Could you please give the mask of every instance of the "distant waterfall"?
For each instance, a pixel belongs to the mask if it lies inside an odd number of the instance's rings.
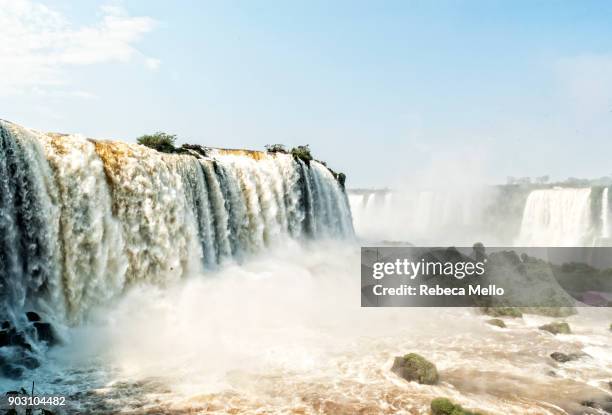
[[[556,189],[535,190],[530,193],[527,199],[522,220],[520,234],[518,240],[518,245],[535,246],[582,246],[589,243],[592,239],[591,200],[591,188],[554,188]]]
[[[346,193],[330,170],[316,161],[306,164],[288,154],[210,149],[179,154],[163,154],[143,146],[118,142],[89,140],[81,136],[38,133],[0,120],[0,273],[1,317],[18,324],[25,309],[35,309],[75,323],[91,308],[119,295],[131,284],[146,282],[163,285],[208,268],[215,268],[227,260],[238,260],[289,238],[351,237],[354,232]]]
[[[610,238],[609,219],[609,208],[608,191],[608,187],[605,187],[602,192],[601,211],[601,238]]]

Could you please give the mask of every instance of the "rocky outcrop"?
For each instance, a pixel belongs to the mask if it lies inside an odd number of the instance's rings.
[[[437,383],[439,379],[439,375],[435,365],[420,355],[415,353],[409,353],[409,354],[395,358],[391,371],[406,380],[411,381],[415,381],[421,384],[425,384],[432,385]]]
[[[486,321],[487,324],[495,326],[501,328],[506,328],[506,326],[503,320],[495,318],[496,319],[491,319]]]
[[[0,376],[13,379],[17,379],[21,378],[27,369],[34,369],[40,366],[39,357],[40,345],[54,346],[60,341],[53,327],[50,323],[42,321],[41,317],[37,312],[29,311],[24,314],[25,318],[16,327],[10,321],[4,321],[1,326],[0,335]],[[33,345],[38,345],[38,347],[33,347]]]
[[[430,406],[432,415],[481,415],[477,412],[474,412],[464,409],[461,405],[455,404],[446,398],[437,398],[432,400]]]
[[[552,353],[551,353],[550,357],[557,362],[561,363],[565,363],[571,361],[576,360],[587,355],[580,353],[573,353],[567,354],[560,352],[554,352]]]
[[[547,331],[555,335],[558,334],[571,334],[571,330],[569,324],[565,322],[555,322],[547,324],[538,327],[541,330]]]

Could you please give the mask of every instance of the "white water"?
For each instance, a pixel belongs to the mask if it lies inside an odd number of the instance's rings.
[[[610,238],[609,219],[609,206],[608,191],[608,187],[605,187],[602,192],[601,213],[601,230],[602,228],[601,234],[602,238]]]
[[[161,290],[158,286],[136,286],[112,308],[99,316],[98,322],[73,330],[71,343],[54,351],[50,363],[33,374],[47,391],[72,395],[86,389],[93,391],[85,397],[72,400],[82,411],[110,413],[120,410],[136,413],[178,413],[182,411],[251,414],[263,413],[350,414],[363,412],[375,414],[428,413],[429,402],[436,396],[447,396],[462,405],[491,414],[552,414],[579,413],[581,401],[603,396],[612,372],[612,355],[609,350],[612,334],[608,329],[611,310],[588,310],[567,319],[574,334],[557,337],[536,328],[555,319],[535,316],[506,320],[507,330],[485,325],[486,317],[467,309],[371,309],[359,307],[359,246],[331,241],[306,246],[293,242],[255,257],[243,265],[231,265],[213,274],[211,278],[191,278]],[[436,363],[442,382],[434,387],[405,382],[389,371],[394,356],[416,351]],[[591,356],[562,366],[548,357],[554,351],[587,353]],[[61,373],[61,381],[52,382]]]
[[[591,224],[591,206],[590,202],[591,188],[557,188],[544,190],[534,190],[528,196],[523,215],[520,234],[516,244],[524,246],[582,246],[590,244],[593,230]]]

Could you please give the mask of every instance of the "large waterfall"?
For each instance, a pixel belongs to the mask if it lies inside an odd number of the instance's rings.
[[[553,189],[533,190],[527,198],[522,220],[518,244],[528,246],[580,246],[591,244],[593,228],[591,214],[591,188],[557,188]]]
[[[237,260],[288,239],[350,237],[353,233],[350,211],[343,187],[328,168],[315,160],[307,164],[287,154],[235,150],[193,149],[177,154],[164,154],[140,145],[87,139],[82,136],[38,133],[0,120],[0,248],[1,318],[19,326],[26,310],[37,310],[58,321],[77,322],[93,307],[106,303],[131,285],[143,282],[163,285],[207,269],[214,269],[228,261]]]

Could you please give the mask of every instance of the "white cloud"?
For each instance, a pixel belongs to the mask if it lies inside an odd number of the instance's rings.
[[[146,34],[153,29],[156,23],[152,18],[129,16],[124,9],[118,6],[104,6],[100,8],[101,16],[97,23],[86,26],[77,26],[60,13],[40,3],[29,0],[0,0],[0,94],[19,92],[36,89],[64,86],[68,83],[64,71],[68,66],[87,65],[114,62],[127,62],[137,58],[148,68],[154,70],[159,67],[161,61],[144,55],[133,46]]]

